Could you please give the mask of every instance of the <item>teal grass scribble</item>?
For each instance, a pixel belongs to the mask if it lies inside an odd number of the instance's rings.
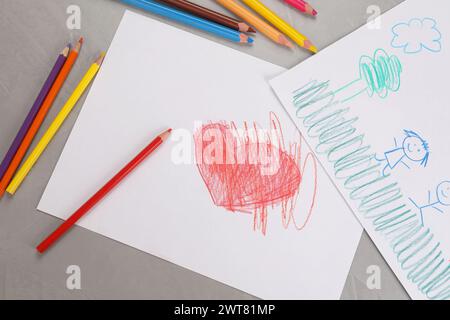
[[[401,79],[401,75],[403,68],[401,63],[397,56],[393,55],[390,56],[384,49],[377,49],[373,56],[364,55],[360,58],[359,67],[359,71],[360,75],[358,79],[350,82],[334,92],[337,98],[343,103],[347,102],[364,93],[366,93],[371,97],[375,94],[384,99],[388,96],[389,92],[396,92],[400,89]]]
[[[342,92],[330,90],[330,81],[312,81],[292,93],[296,117],[306,129],[305,133],[315,142],[315,151],[326,158],[333,167],[335,176],[347,192],[349,197],[358,204],[358,213],[365,219],[370,221],[374,230],[384,237],[389,244],[401,269],[405,271],[407,279],[419,289],[428,299],[450,300],[450,268],[449,259],[444,257],[439,240],[434,235],[430,229],[422,225],[420,212],[403,194],[398,183],[391,178],[390,174],[383,175],[383,165],[375,159],[375,153],[370,145],[365,142],[365,133],[359,133],[354,126],[359,118],[349,116],[349,110],[336,95]],[[400,83],[399,78],[393,76],[390,71],[378,65],[377,78],[365,77],[366,83],[370,84],[369,89],[386,98],[388,90],[398,90]],[[394,62],[396,75],[401,68],[399,62]],[[385,62],[379,62],[386,66]]]

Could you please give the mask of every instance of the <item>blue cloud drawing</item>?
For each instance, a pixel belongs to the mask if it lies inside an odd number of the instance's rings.
[[[410,54],[419,53],[424,49],[433,52],[440,52],[442,48],[441,40],[442,36],[437,27],[437,24],[435,20],[431,18],[425,18],[423,19],[415,18],[407,22],[402,22],[395,25],[392,29],[394,36],[391,43],[392,47],[397,48],[402,48],[405,54]]]

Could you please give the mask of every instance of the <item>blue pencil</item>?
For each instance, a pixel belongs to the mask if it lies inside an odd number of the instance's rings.
[[[193,26],[199,29],[238,43],[252,43],[253,39],[242,33],[226,27],[192,15],[176,9],[174,9],[150,0],[121,0],[123,3],[169,18],[178,22]]]

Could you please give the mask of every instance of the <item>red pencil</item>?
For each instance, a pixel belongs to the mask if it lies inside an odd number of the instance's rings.
[[[86,202],[76,211],[39,245],[36,248],[40,253],[44,253],[47,249],[63,235],[82,217],[94,207],[99,202],[113,189],[143,161],[165,141],[166,141],[172,129],[168,129],[158,136],[131,161]]]

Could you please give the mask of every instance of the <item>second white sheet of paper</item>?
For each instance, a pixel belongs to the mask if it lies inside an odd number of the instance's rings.
[[[426,5],[420,0],[407,0],[380,17],[381,28],[363,27],[332,45],[315,56],[272,80],[271,84],[289,114],[315,151],[325,168],[409,294],[414,299],[450,299],[450,209],[450,175],[447,168],[450,158],[450,145],[448,139],[448,121],[450,114],[447,101],[448,83],[446,77],[450,68],[448,45],[450,41],[449,0],[435,0]]]

